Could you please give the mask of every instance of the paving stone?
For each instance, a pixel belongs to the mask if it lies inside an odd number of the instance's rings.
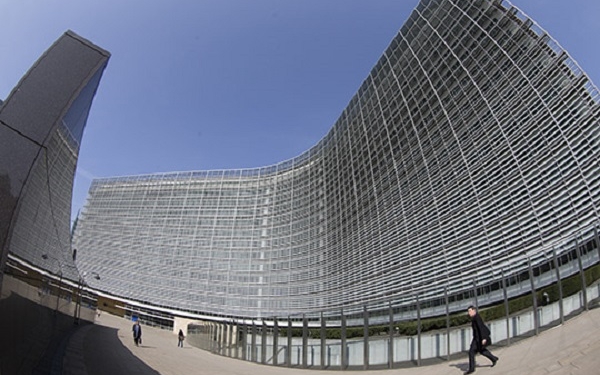
[[[263,365],[220,356],[189,346],[186,341],[184,348],[178,348],[176,335],[169,331],[143,326],[143,345],[136,347],[131,336],[131,322],[108,314],[102,314],[96,324],[73,334],[68,346],[63,364],[64,374],[93,375],[177,375],[186,374],[209,375],[243,375],[250,374],[273,375],[293,375],[332,374],[332,371],[310,370]],[[538,336],[526,339],[507,347],[490,348],[501,359],[493,369],[489,365],[489,361],[481,356],[477,356],[478,365],[476,374],[481,375],[548,375],[587,375],[597,373],[600,366],[600,309],[593,309],[567,321],[564,325],[543,332]],[[468,357],[464,357],[447,362],[428,366],[386,370],[350,371],[362,375],[386,374],[427,375],[460,375],[468,366]]]

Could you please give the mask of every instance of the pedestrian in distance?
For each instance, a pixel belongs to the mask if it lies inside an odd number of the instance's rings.
[[[550,299],[549,295],[545,290],[542,295],[543,299],[543,305],[545,306],[549,304],[550,303]]]
[[[499,358],[494,356],[487,348],[491,343],[490,330],[484,323],[474,306],[469,306],[468,310],[468,314],[471,319],[473,333],[473,337],[469,351],[469,370],[464,374],[471,374],[475,372],[475,357],[476,353],[480,353],[492,362],[491,368],[495,366]]]
[[[138,320],[137,319],[132,328],[134,342],[136,346],[142,345],[141,344],[142,330]]]
[[[180,328],[178,336],[178,347],[184,348],[183,347],[183,342],[185,338],[185,336],[182,330]]]

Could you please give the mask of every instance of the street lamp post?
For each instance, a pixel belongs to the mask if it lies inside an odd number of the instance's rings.
[[[82,276],[79,277],[77,293],[77,299],[74,314],[74,324],[78,325],[80,321],[81,307],[83,288],[85,282],[83,278],[87,276],[87,272],[84,272]],[[100,280],[100,275],[96,272],[92,271],[91,273],[96,280]]]
[[[43,254],[42,257],[44,260],[51,259],[57,262],[59,269],[58,273],[59,277],[59,281],[57,297],[57,301],[55,311],[55,316],[59,309],[60,295],[62,288],[63,270],[63,266],[73,268],[78,275],[78,279],[76,291],[75,302],[75,307],[73,315],[73,324],[79,324],[80,319],[83,288],[85,284],[85,277],[89,273],[85,272],[81,275],[78,270],[76,266],[67,264],[63,264],[60,260],[47,254]],[[100,275],[96,272],[92,271],[91,274],[96,280],[100,280]],[[73,252],[73,259],[75,262],[76,256],[76,249]]]
[[[59,281],[56,299],[56,306],[54,312],[55,316],[56,315],[59,308],[60,296],[60,295],[62,288],[62,277],[63,279],[62,265],[58,259],[53,257],[48,256],[47,254],[43,254],[42,257],[44,260],[51,259],[55,260],[57,263],[59,267],[58,273],[59,277]]]
[[[76,306],[75,304],[74,315],[74,322],[72,322],[76,325],[79,324],[79,316],[80,312],[77,311],[80,309],[81,303],[82,285],[84,281],[83,282],[83,277],[80,276],[78,279],[77,295]],[[84,278],[86,274],[84,271]]]
[[[63,275],[62,270],[59,270],[59,281],[57,294],[57,298],[56,307],[54,313],[56,314],[59,308],[60,296],[62,288],[62,281]]]

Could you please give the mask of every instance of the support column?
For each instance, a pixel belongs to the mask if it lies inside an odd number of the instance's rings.
[[[209,338],[210,336],[209,347],[211,352],[214,352],[215,344],[215,331],[214,322],[210,322],[209,325],[209,333],[210,331]]]
[[[369,317],[366,304],[363,307],[363,369],[366,370],[369,368]]]
[[[504,271],[502,268],[502,284],[503,292],[504,304],[506,320],[507,345],[510,345],[510,313],[508,299],[506,281]]]
[[[321,348],[320,353],[320,365],[321,369],[325,369],[327,367],[326,360],[326,323],[323,312],[321,312],[320,315],[321,324],[320,333],[320,344]]]
[[[228,335],[231,328],[227,321],[222,322],[223,329],[222,346],[221,355],[226,356],[227,356],[228,344]]]
[[[217,322],[213,322],[213,351],[214,353],[218,353],[219,344],[220,324]]]
[[[347,367],[347,359],[348,355],[347,350],[347,342],[346,336],[347,338],[346,329],[346,318],[342,308],[341,313],[341,356],[342,354],[341,363],[341,370],[345,370]]]
[[[565,319],[564,318],[564,312],[563,293],[562,282],[558,259],[556,252],[556,248],[554,246],[553,249],[553,258],[555,269],[557,280],[558,289],[559,297],[559,308],[560,318],[561,324],[564,324]]]
[[[287,341],[286,362],[287,367],[291,367],[292,341],[292,323],[291,318],[292,317],[288,316],[288,320]]]
[[[477,285],[476,280],[477,279],[473,278],[473,284],[474,302],[475,306],[478,311],[479,309],[478,302],[478,298]]]
[[[446,286],[444,289],[445,302],[446,316],[446,335],[447,341],[446,339],[447,361],[451,360],[450,359],[450,325],[449,308],[449,304],[448,289]]]
[[[389,332],[388,355],[388,367],[389,369],[393,369],[393,363],[394,344],[393,346],[394,338],[394,318],[392,304],[390,300],[389,305],[389,326],[388,328]]]
[[[257,348],[256,346],[257,328],[255,323],[253,319],[252,321],[251,332],[252,337],[251,338],[251,361],[253,362],[257,362]]]
[[[595,226],[594,231],[595,243],[597,248],[599,263],[600,261],[600,237],[598,232],[598,228],[596,227]]]
[[[223,345],[225,336],[225,324],[222,322],[216,324],[218,324],[219,333],[217,350],[218,354],[222,354]]]
[[[239,357],[239,348],[241,340],[238,341],[238,338],[240,338],[240,329],[239,322],[235,321],[236,330],[236,334],[234,350],[234,358],[238,359]]]
[[[248,339],[248,331],[249,327],[244,323],[243,322],[242,329],[242,359],[244,360],[248,360],[248,355],[247,351],[248,351],[247,345]]]
[[[417,328],[418,358],[417,365],[421,367],[421,317],[420,304],[419,297],[418,293],[416,297],[417,311]]]
[[[587,286],[586,279],[581,257],[582,257],[582,252],[578,242],[577,239],[575,241],[576,251],[581,282],[581,287],[583,302],[583,306],[586,311],[589,310],[589,305],[587,295]]]
[[[302,330],[302,365],[303,369],[308,367],[308,321],[305,314],[302,314],[303,329]]]
[[[277,317],[274,317],[273,334],[273,365],[276,366],[278,365],[278,343],[279,329],[278,324]]]
[[[266,365],[267,361],[267,327],[266,323],[264,319],[262,319],[261,336],[261,363]]]
[[[528,269],[531,288],[532,295],[533,309],[534,326],[535,330],[535,335],[539,335],[539,321],[538,308],[536,290],[533,275],[532,267],[530,258],[528,258]]]
[[[228,324],[229,330],[228,328],[228,332],[227,347],[228,345],[227,355],[228,357],[232,357],[233,336],[233,334],[234,326],[232,321],[231,320]]]

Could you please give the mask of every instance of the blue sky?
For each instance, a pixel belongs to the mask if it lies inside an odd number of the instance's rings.
[[[111,52],[112,56],[97,93],[83,138],[73,196],[73,213],[83,207],[92,178],[177,171],[260,167],[292,158],[315,144],[327,133],[418,1],[414,0],[124,0],[85,1],[79,0],[0,0],[0,99],[5,99],[21,77],[45,50],[66,30],[70,29]],[[513,0],[515,4],[547,30],[574,57],[595,83],[600,83],[600,0]]]

